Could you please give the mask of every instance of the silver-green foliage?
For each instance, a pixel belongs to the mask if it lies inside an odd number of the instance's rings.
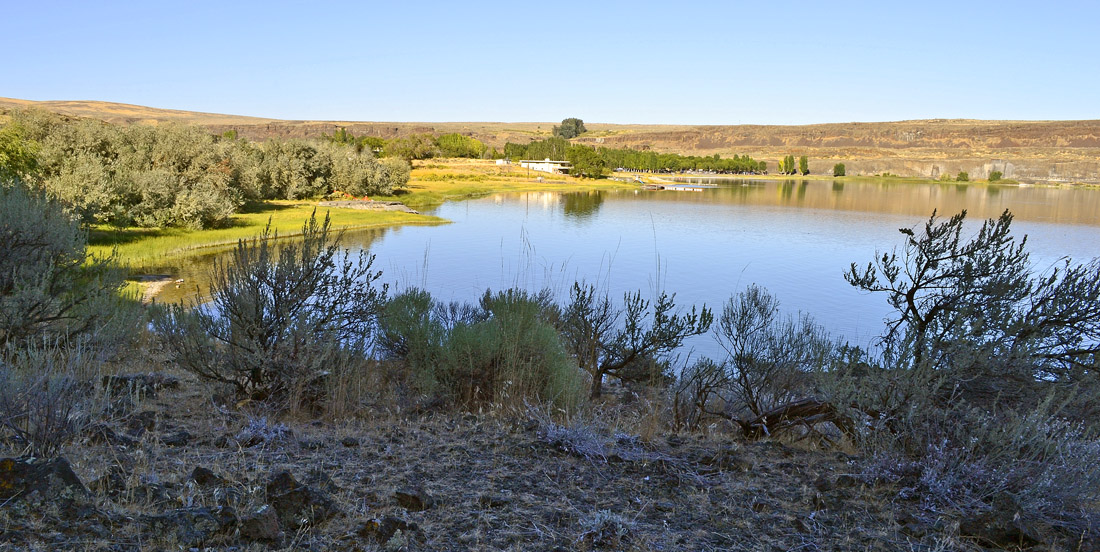
[[[125,226],[208,228],[226,224],[244,202],[271,199],[294,199],[323,196],[338,188],[359,195],[389,194],[408,183],[409,166],[397,160],[380,163],[370,151],[343,144],[317,144],[299,140],[270,140],[262,145],[212,135],[200,127],[177,125],[146,126],[142,125],[116,126],[89,120],[68,121],[37,111],[15,113],[16,122],[0,130],[0,161],[14,173],[34,171],[34,181],[51,194],[72,206],[84,221]]]
[[[403,363],[415,388],[422,393],[440,395],[457,404],[469,407],[490,403],[519,405],[523,399],[544,400],[560,406],[572,406],[579,398],[583,384],[579,372],[566,354],[552,320],[556,311],[548,293],[532,294],[520,290],[486,293],[477,305],[436,303],[424,290],[410,289],[396,296],[383,310],[379,343],[385,355]]]
[[[374,258],[363,251],[356,255],[339,247],[339,235],[332,234],[328,217],[319,222],[314,214],[304,225],[301,238],[277,245],[278,234],[268,228],[256,238],[240,241],[229,260],[216,262],[212,270],[209,300],[201,298],[188,305],[172,305],[153,322],[158,334],[179,365],[204,379],[232,385],[240,395],[259,400],[286,398],[296,387],[329,367],[346,364],[347,354],[364,356],[372,337],[377,312],[385,299],[386,287],[375,284],[382,274],[371,269]]]
[[[109,259],[85,257],[86,233],[58,202],[48,200],[19,182],[0,183],[0,345],[22,346],[27,340],[93,338],[110,341],[127,331],[126,325],[133,321],[133,311],[118,294],[123,282],[122,276]]]

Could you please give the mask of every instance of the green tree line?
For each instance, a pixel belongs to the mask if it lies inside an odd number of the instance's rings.
[[[198,126],[169,125],[153,126],[140,125],[118,126],[92,120],[70,120],[43,111],[14,112],[11,121],[0,130],[0,150],[20,163],[5,163],[22,179],[68,205],[84,222],[120,226],[209,228],[224,225],[241,206],[250,201],[320,197],[338,190],[355,195],[389,194],[408,183],[409,165],[401,159],[378,160],[370,149],[331,140],[326,143],[274,139],[259,143],[213,135]]]
[[[614,168],[637,171],[672,173],[686,171],[701,171],[734,174],[753,174],[767,172],[766,162],[755,160],[748,155],[723,158],[717,154],[710,156],[685,156],[673,153],[661,153],[622,148],[596,148],[580,145],[571,145],[568,140],[558,137],[535,141],[528,144],[506,143],[503,156],[514,160],[523,159],[547,159],[572,162],[576,165],[574,158],[583,156],[590,157],[589,153],[575,148],[584,148],[597,155],[606,169]]]

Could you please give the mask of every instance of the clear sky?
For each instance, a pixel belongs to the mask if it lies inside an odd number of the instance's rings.
[[[102,100],[167,108],[292,119],[403,121],[555,121],[576,116],[588,122],[700,124],[790,124],[930,118],[1022,119],[1100,119],[1100,3],[1091,0],[1034,2],[995,1],[753,2],[632,1],[480,2],[387,1],[321,2],[64,2],[3,0],[0,45],[6,53],[0,69],[0,96],[37,100]]]

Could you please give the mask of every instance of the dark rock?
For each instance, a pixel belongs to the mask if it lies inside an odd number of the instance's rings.
[[[300,484],[289,472],[283,471],[276,474],[269,482],[266,489],[268,502],[275,510],[278,516],[281,526],[289,530],[295,530],[308,525],[316,525],[327,520],[337,514],[338,510],[334,502],[322,492],[308,486]]]
[[[108,496],[112,498],[116,498],[127,489],[127,474],[120,466],[112,466],[107,473],[89,483],[88,487],[92,492]]]
[[[394,498],[399,505],[409,511],[422,511],[431,508],[435,502],[433,497],[420,488],[407,488],[395,491]]]
[[[728,471],[733,471],[748,472],[754,470],[754,464],[749,460],[744,459],[731,448],[723,448],[716,451],[712,454],[705,454],[700,459],[700,463],[709,466]]]
[[[862,487],[863,481],[859,477],[848,474],[840,474],[836,480],[836,486],[840,488]]]
[[[216,474],[211,470],[200,466],[195,468],[190,475],[189,479],[193,481],[200,486],[206,487],[211,486],[219,486],[227,484],[227,480]]]
[[[1028,547],[1043,543],[1045,539],[1046,527],[1036,523],[1029,523],[1019,515],[1019,508],[1014,498],[1003,492],[995,496],[990,510],[965,517],[960,520],[959,531],[960,536],[974,538],[988,545],[1000,547]]]
[[[161,442],[165,445],[173,447],[183,447],[190,443],[192,436],[190,433],[183,429],[179,429],[171,433],[161,436]]]
[[[152,431],[156,426],[157,413],[155,411],[147,410],[130,416],[126,423],[129,434],[139,437],[147,431]]]
[[[360,441],[356,438],[352,437],[348,436],[350,437],[345,437],[340,441],[343,446],[350,448],[356,447],[360,446]]]
[[[302,448],[308,450],[320,450],[325,447],[325,443],[323,440],[313,439],[309,439],[303,438],[298,441],[298,445]]]
[[[22,499],[29,498],[36,493],[41,500],[52,502],[71,502],[87,498],[91,495],[73,471],[65,458],[58,457],[50,460],[6,458],[0,460],[0,501],[17,498]]]
[[[253,513],[241,519],[239,528],[241,536],[249,540],[273,543],[281,541],[281,534],[278,516],[274,508],[265,504]]]
[[[166,485],[158,483],[145,481],[139,484],[130,489],[128,493],[134,503],[142,503],[161,507],[179,503],[174,498],[170,488]]]
[[[313,468],[307,475],[306,480],[307,484],[318,488],[327,493],[334,494],[342,490],[329,475],[322,468]]]
[[[486,508],[496,508],[508,505],[512,503],[512,498],[506,495],[493,493],[495,494],[484,494],[478,497],[478,504]]]
[[[381,518],[371,519],[359,526],[355,534],[363,538],[371,539],[381,544],[387,543],[399,531],[410,533],[419,533],[419,527],[414,523],[405,520],[395,516],[386,516]]]
[[[137,394],[149,397],[156,397],[159,390],[166,389],[174,389],[179,387],[179,378],[158,372],[142,374],[109,375],[103,377],[103,387],[113,394]]]
[[[181,508],[157,515],[141,516],[140,521],[146,534],[164,538],[170,535],[174,536],[174,540],[185,545],[200,545],[218,533],[228,530],[236,525],[237,519],[235,512],[230,508]]]
[[[87,437],[88,441],[93,444],[106,444],[114,446],[123,446],[132,447],[138,442],[125,434],[121,435],[117,433],[107,424],[98,422],[87,425],[84,429],[84,433]]]
[[[677,508],[676,503],[671,501],[658,501],[655,505],[655,510],[662,512],[674,512]]]

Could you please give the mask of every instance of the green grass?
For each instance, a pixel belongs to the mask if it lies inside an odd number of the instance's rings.
[[[117,229],[106,226],[94,227],[89,237],[89,254],[104,256],[117,248],[119,263],[136,270],[177,264],[183,259],[232,248],[240,240],[258,235],[269,221],[280,237],[292,237],[299,234],[302,226],[316,207],[316,201],[270,201],[252,206],[233,216],[229,227],[203,230],[140,228]],[[399,201],[417,210],[441,204],[447,201],[481,197],[495,193],[533,191],[566,191],[631,188],[631,185],[607,180],[589,180],[531,172],[513,165],[501,167],[492,161],[474,160],[434,160],[414,169],[408,189],[391,196],[376,196],[372,199]],[[350,230],[404,225],[442,224],[448,221],[437,217],[398,212],[316,208],[319,216],[329,213],[333,228]],[[537,176],[543,176],[544,182],[537,182]]]
[[[413,224],[438,224],[447,222],[437,217],[389,211],[374,211],[317,207],[314,202],[298,201],[271,201],[255,206],[233,216],[230,227],[206,230],[133,228],[117,229],[97,226],[89,235],[89,253],[103,256],[117,248],[119,263],[134,268],[152,265],[162,265],[172,260],[235,246],[238,240],[258,235],[270,221],[272,228],[282,237],[290,237],[300,234],[302,226],[316,208],[319,217],[329,214],[334,229],[354,229]]]

